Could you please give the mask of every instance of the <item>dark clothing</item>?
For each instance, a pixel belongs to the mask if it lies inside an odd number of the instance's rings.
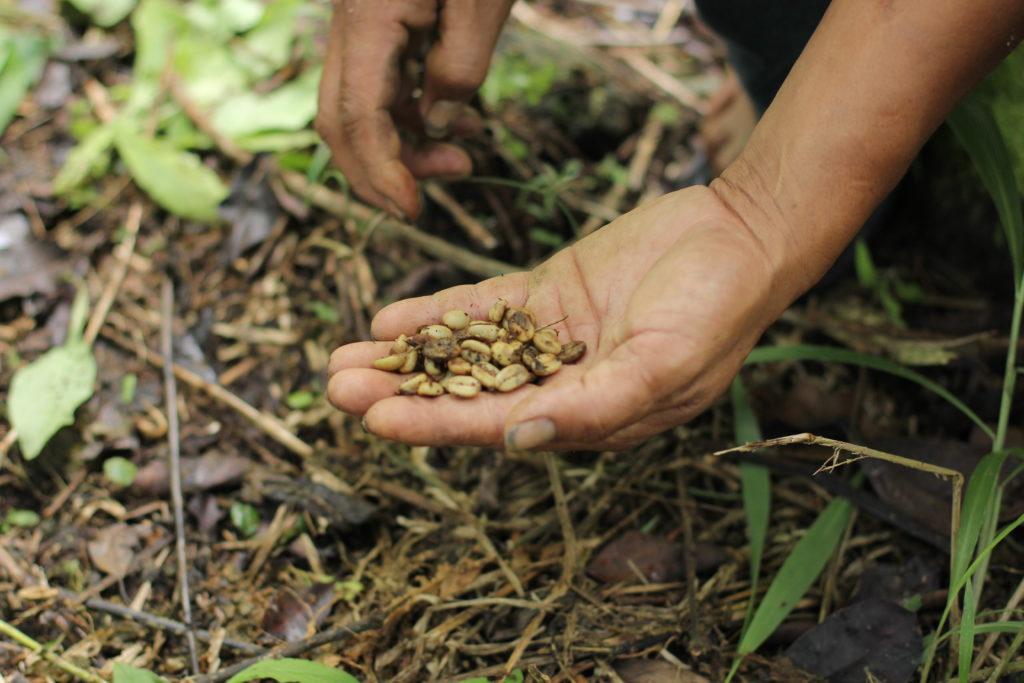
[[[745,89],[761,114],[767,108],[818,24],[831,0],[695,0],[701,18],[725,41],[729,59]]]

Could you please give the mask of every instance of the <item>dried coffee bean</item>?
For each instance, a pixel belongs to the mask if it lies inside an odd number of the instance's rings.
[[[570,341],[562,347],[562,351],[558,354],[558,358],[561,362],[566,364],[576,362],[586,351],[586,343],[582,341]]]
[[[445,391],[444,387],[439,382],[428,379],[417,387],[416,393],[421,396],[426,396],[431,397],[443,395]]]
[[[446,369],[446,364],[442,361],[436,361],[430,358],[425,358],[423,364],[426,374],[435,380],[443,375]]]
[[[531,341],[538,350],[545,353],[558,354],[562,351],[562,345],[558,338],[558,332],[551,328],[545,328],[540,330],[536,331]]]
[[[398,393],[407,395],[416,394],[419,386],[425,382],[429,381],[427,374],[421,373],[411,377],[400,384],[398,388]]]
[[[472,377],[476,378],[483,387],[489,389],[495,388],[497,384],[497,376],[500,371],[495,365],[487,362],[480,362],[472,365],[471,370]]]
[[[394,340],[390,349],[392,354],[398,354],[407,352],[410,349],[410,345],[408,341],[408,337],[404,334],[400,334],[399,337]]]
[[[452,310],[445,313],[442,318],[443,324],[452,330],[459,330],[464,328],[470,323],[470,316],[465,311],[459,310]]]
[[[532,375],[525,366],[518,364],[514,364],[506,367],[501,370],[496,377],[496,389],[501,392],[509,392],[515,390],[532,379]]]
[[[420,329],[420,333],[426,335],[428,338],[433,340],[452,337],[453,333],[452,329],[444,325],[433,324],[425,326]]]
[[[491,346],[491,355],[494,362],[501,366],[506,366],[520,362],[522,351],[522,344],[517,341],[505,342],[507,341],[496,341]]]
[[[460,348],[453,338],[449,337],[432,339],[425,344],[422,350],[425,357],[440,361],[445,361],[458,355]]]
[[[488,319],[492,322],[497,324],[502,322],[504,318],[508,305],[505,300],[499,298],[490,308],[488,314]]]
[[[491,342],[497,340],[501,329],[498,325],[489,322],[485,323],[474,322],[466,328],[467,336],[476,339]]]
[[[548,376],[558,371],[561,367],[562,363],[554,354],[546,353],[540,353],[526,366],[536,375],[542,377]]]
[[[517,340],[524,343],[530,341],[533,337],[536,325],[536,321],[533,313],[524,308],[518,307],[509,308],[505,315],[503,324],[506,330]]]
[[[406,353],[400,353],[387,356],[377,359],[373,363],[373,367],[380,370],[391,371],[398,371],[405,363],[407,359]]]
[[[489,345],[481,341],[474,339],[467,339],[461,342],[461,349],[460,356],[468,361],[473,363],[490,361],[491,350]]]
[[[456,375],[467,375],[471,373],[472,363],[462,357],[458,357],[448,361],[448,371]]]
[[[535,346],[528,344],[523,347],[520,356],[520,363],[529,368],[535,361],[540,352]]]
[[[473,377],[469,376],[455,376],[450,379],[445,387],[449,393],[462,398],[470,398],[475,396],[481,392],[481,383]]]
[[[399,372],[404,374],[413,372],[416,368],[419,357],[419,351],[412,349],[405,354],[406,358],[405,362],[398,371]]]

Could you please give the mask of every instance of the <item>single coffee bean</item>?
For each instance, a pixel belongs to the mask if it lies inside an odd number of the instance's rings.
[[[532,376],[525,366],[518,364],[514,364],[502,369],[496,377],[496,387],[499,392],[510,392],[518,388],[532,379]]]
[[[445,313],[442,318],[443,324],[452,330],[460,330],[466,327],[470,321],[470,316],[465,311],[459,310],[452,310]]]
[[[455,376],[450,379],[445,387],[449,393],[462,398],[470,398],[475,396],[481,392],[481,383],[473,377],[469,376]]]

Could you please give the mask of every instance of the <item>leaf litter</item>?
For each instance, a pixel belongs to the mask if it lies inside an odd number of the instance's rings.
[[[285,647],[367,681],[458,681],[522,671],[529,680],[722,681],[732,664],[752,597],[738,466],[707,455],[729,445],[727,404],[626,454],[558,454],[552,471],[539,454],[495,454],[471,448],[410,448],[379,440],[325,404],[323,375],[331,348],[367,337],[369,318],[385,303],[538,262],[582,227],[590,231],[640,199],[644,187],[666,192],[701,171],[693,105],[707,96],[722,65],[721,51],[687,11],[659,46],[649,30],[675,3],[629,3],[616,12],[592,3],[520,3],[483,97],[494,142],[469,142],[485,172],[520,184],[456,183],[431,190],[426,217],[415,227],[388,221],[349,197],[321,161],[308,127],[326,7],[287,0],[179,5],[161,0],[103,3],[76,0],[74,12],[52,6],[12,14],[26,66],[0,79],[22,94],[0,141],[15,170],[1,168],[0,322],[3,403],[17,414],[17,393],[32,397],[24,415],[57,416],[67,428],[20,448],[0,441],[0,618],[38,640],[56,643],[66,660],[111,676],[117,659],[177,680],[191,673],[174,566],[167,455],[170,430],[159,367],[160,286],[167,273],[177,282],[174,322],[188,556],[202,675],[208,681],[262,651]],[[858,502],[839,549],[768,645],[743,663],[739,676],[799,680],[794,664],[829,679],[866,667],[885,680],[908,680],[922,633],[935,624],[944,602],[946,556],[891,521],[913,516],[947,534],[948,501],[915,474],[866,466],[876,501],[816,479],[780,458],[760,458],[776,475],[760,592],[837,491]],[[922,283],[931,303],[904,302],[899,330],[874,292],[849,281],[812,293],[766,335],[773,343],[819,343],[827,338],[894,357],[938,348],[943,363],[930,373],[971,406],[994,406],[1001,339],[971,325],[1004,317],[1009,308],[987,296],[1000,272],[962,273],[962,228],[938,209],[899,220],[935,228],[934,243],[884,242],[874,257],[897,278]],[[899,454],[954,453],[954,468],[968,473],[976,462],[969,421],[910,385],[843,366],[791,361],[751,367],[744,377],[761,401],[765,432],[824,428],[838,437],[859,433],[870,444],[902,436]],[[94,317],[106,292],[113,298],[99,320],[95,379],[81,362],[55,373],[72,381],[18,388],[12,377],[53,354],[39,341],[46,326],[64,328],[72,290],[59,278],[81,262]],[[0,669],[31,680],[70,680],[63,669],[4,639]],[[994,609],[1009,603],[1012,556],[997,551]],[[103,462],[121,456],[139,469],[128,487],[104,476]],[[255,532],[244,534],[228,512],[242,505],[256,512]],[[124,241],[135,204],[141,208],[138,242]],[[649,80],[650,66],[673,76],[674,87]],[[944,269],[957,274],[957,288],[933,278]],[[972,322],[950,330],[950,318]]]

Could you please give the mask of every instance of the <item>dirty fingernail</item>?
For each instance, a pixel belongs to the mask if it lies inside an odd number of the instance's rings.
[[[385,209],[388,214],[397,219],[403,222],[407,222],[407,218],[405,212],[400,209],[396,203],[389,199],[385,199]]]
[[[513,426],[505,433],[505,443],[506,449],[511,451],[532,449],[551,442],[555,437],[555,424],[548,418],[537,418]]]
[[[463,103],[458,101],[440,100],[433,104],[424,120],[426,131],[429,136],[436,138],[442,137],[448,134],[449,129],[456,119],[461,113],[464,107]]]

